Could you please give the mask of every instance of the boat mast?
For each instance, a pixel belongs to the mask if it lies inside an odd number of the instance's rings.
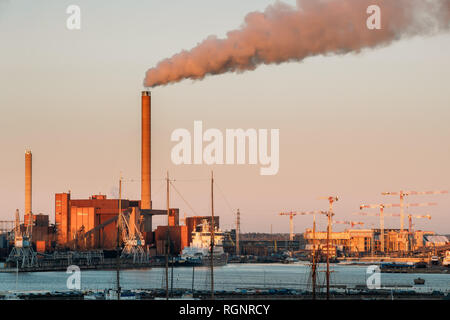
[[[116,267],[117,265],[116,274],[116,282],[117,288],[116,286],[117,294],[117,300],[120,300],[120,294],[121,290],[120,283],[120,242],[121,222],[121,214],[122,216],[121,210],[122,212],[121,203],[122,181],[122,176],[120,176],[119,181],[119,209],[117,223],[117,238],[116,259]]]
[[[327,289],[327,299],[328,301],[330,297],[329,292],[330,294],[330,272],[329,268],[330,248],[330,236],[332,225],[332,218],[334,214],[333,211],[333,202],[338,201],[338,197],[330,197],[328,198],[329,202],[328,220],[327,233],[327,269],[326,273]]]
[[[173,279],[174,263],[174,257],[175,256],[171,255],[171,285],[170,296],[173,296]]]
[[[170,248],[170,234],[169,229],[170,225],[169,221],[170,217],[170,207],[169,180],[169,174],[167,170],[166,184],[167,192],[167,220],[167,243],[165,253],[166,263],[165,268],[166,296],[166,300],[169,300],[168,279],[168,256]]]
[[[195,265],[193,262],[192,269],[192,294],[194,294],[194,285],[195,269]]]
[[[214,207],[214,203],[213,190],[214,180],[213,171],[211,171],[211,224],[210,229],[211,241],[210,239],[211,245],[210,260],[211,282],[211,299],[214,299],[214,265],[213,258],[214,248],[215,228]]]
[[[330,246],[330,226],[331,216],[331,212],[332,211],[328,212],[328,216],[327,235],[327,247],[326,266],[326,295],[328,301],[329,299],[329,291],[330,279],[329,266]],[[330,205],[330,211],[331,209],[331,203]]]
[[[329,202],[329,211],[326,213],[328,218],[327,233],[327,239],[326,243],[327,243],[326,265],[326,276],[327,290],[326,299],[329,300],[330,286],[330,272],[329,268],[330,248],[330,236],[332,225],[332,220],[331,220],[334,214],[333,211],[333,202],[338,201],[338,197],[336,196],[331,196],[327,197],[322,197],[318,199],[327,199]]]
[[[239,209],[237,209],[236,218],[236,228],[235,233],[236,245],[235,252],[236,256],[240,256],[240,219],[240,213]]]
[[[313,247],[312,266],[312,299],[315,300],[316,296],[316,239],[315,232],[316,226],[315,215],[314,213],[313,228]]]

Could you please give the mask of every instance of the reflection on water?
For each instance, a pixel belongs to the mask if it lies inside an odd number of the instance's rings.
[[[221,267],[216,267],[214,271],[215,290],[232,290],[246,287],[308,289],[310,267],[303,263],[294,264],[231,264]],[[69,275],[64,272],[40,272],[36,273],[0,273],[0,291],[21,291],[38,290],[59,291],[67,290],[66,283]],[[381,276],[381,285],[394,287],[413,286],[413,290],[429,292],[435,290],[450,292],[450,274],[382,274]],[[163,288],[165,284],[165,268],[125,270],[120,272],[122,289],[138,289]],[[368,274],[366,274],[367,266],[349,265],[332,265],[331,285],[346,285],[351,288],[357,285],[365,285]],[[102,290],[106,288],[115,288],[115,270],[106,271],[81,271],[81,289]],[[193,269],[189,267],[173,268],[173,288],[192,288]],[[210,286],[210,270],[206,267],[194,269],[194,287],[198,290],[207,290]],[[319,285],[325,285],[325,266],[321,265],[319,269],[318,280]],[[414,279],[419,276],[425,280],[425,285],[414,285]],[[171,275],[172,270],[169,270],[169,286],[172,286]]]

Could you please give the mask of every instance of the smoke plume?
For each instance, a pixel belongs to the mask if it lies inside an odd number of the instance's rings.
[[[318,55],[356,53],[362,49],[388,45],[392,42],[408,36],[432,34],[450,30],[450,0],[298,0],[295,7],[279,2],[269,6],[264,12],[252,12],[247,15],[241,28],[228,32],[226,38],[220,39],[215,36],[210,36],[189,51],[184,50],[158,63],[155,67],[147,70],[143,86],[152,87],[173,83],[186,79],[201,79],[208,75],[221,74],[227,72],[242,72],[254,69],[261,64],[276,64],[292,61],[301,61],[307,57]],[[375,3],[381,10],[381,30],[368,30],[366,21],[371,14],[367,13],[367,8]]]

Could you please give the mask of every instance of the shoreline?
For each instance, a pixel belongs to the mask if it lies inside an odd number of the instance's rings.
[[[416,268],[413,266],[409,267],[389,268],[381,268],[381,273],[399,273],[422,274],[450,274],[450,268],[442,266],[434,266],[423,268]],[[68,266],[64,265],[60,265],[56,266],[44,266],[25,268],[0,268],[0,273],[18,273],[45,272],[65,272]],[[161,262],[153,262],[151,263],[120,263],[120,270],[122,271],[127,270],[140,269],[165,268],[165,263]],[[117,265],[112,263],[105,263],[103,264],[83,265],[79,265],[80,270],[105,271],[113,271],[117,270]],[[384,263],[379,261],[354,261],[350,262],[343,262],[332,265],[335,266],[339,266],[343,267],[350,266],[364,266]],[[226,264],[215,265],[215,267],[220,267],[226,265],[242,265],[246,264],[253,265],[256,263],[244,263],[240,262],[238,263],[230,262]],[[189,268],[193,267],[190,265],[173,265],[174,268],[180,268],[184,267]],[[299,265],[306,266],[303,263],[291,263],[287,265]],[[272,265],[275,263],[257,263],[255,264],[268,265]],[[200,265],[202,266],[194,266],[197,268],[207,267],[209,266]],[[169,263],[169,268],[173,267]]]

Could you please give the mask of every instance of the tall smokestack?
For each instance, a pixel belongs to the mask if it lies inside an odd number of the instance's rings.
[[[151,201],[151,91],[142,91],[142,98],[141,102],[142,108],[142,125],[141,132],[142,130],[141,161],[141,209],[151,209],[152,206]]]
[[[25,214],[30,214],[32,211],[32,154],[30,150],[26,150],[25,155]]]

